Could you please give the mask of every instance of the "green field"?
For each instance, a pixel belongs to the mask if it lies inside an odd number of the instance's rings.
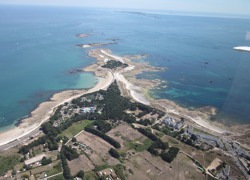
[[[95,121],[87,120],[82,120],[84,121],[80,121],[72,124],[72,125],[60,134],[63,136],[65,136],[70,139],[73,137],[85,128],[85,127]]]
[[[153,142],[149,139],[146,139],[145,141],[141,143],[134,141],[128,141],[130,140],[125,141],[125,145],[128,150],[130,149],[134,149],[139,152],[143,151],[148,149],[148,148],[152,143]]]
[[[49,176],[62,172],[62,169],[61,164],[59,161],[57,164],[52,167],[54,168],[52,168],[48,171],[47,172],[48,177]]]
[[[91,171],[86,173],[85,172],[84,180],[98,180],[99,178],[95,172]]]

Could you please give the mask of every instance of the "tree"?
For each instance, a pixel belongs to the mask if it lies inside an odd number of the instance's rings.
[[[83,179],[85,174],[84,175],[84,171],[80,170],[77,174],[77,175],[75,176]]]
[[[41,161],[42,166],[44,166],[51,163],[52,161],[52,159],[51,158],[47,158],[44,156]]]
[[[72,139],[72,142],[77,142],[77,140],[74,136]]]
[[[198,139],[196,135],[192,134],[190,138],[191,140],[196,141]]]
[[[109,150],[109,154],[113,157],[118,159],[120,156],[119,152],[115,149],[113,148],[112,148]]]

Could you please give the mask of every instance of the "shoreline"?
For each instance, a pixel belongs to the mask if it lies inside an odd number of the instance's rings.
[[[154,88],[161,84],[161,83],[166,81],[157,80],[137,79],[135,76],[143,72],[150,72],[165,70],[165,68],[154,67],[144,62],[135,62],[131,60],[135,59],[139,59],[145,56],[142,55],[140,57],[139,55],[135,56],[126,56],[122,57],[112,54],[110,50],[99,49],[95,49],[90,51],[89,55],[95,58],[100,61],[104,61],[108,58],[114,59],[123,63],[129,64],[129,66],[123,70],[117,73],[116,71],[114,74],[115,78],[118,82],[118,83],[122,84],[123,94],[130,97],[134,100],[144,104],[159,108],[168,114],[174,115],[179,117],[183,117],[189,120],[199,126],[213,132],[217,134],[221,134],[229,132],[224,125],[217,122],[211,122],[209,119],[210,115],[214,114],[216,110],[212,107],[203,107],[209,109],[207,113],[202,112],[198,109],[194,110],[190,110],[186,108],[180,106],[174,102],[166,99],[153,99],[152,97],[146,98],[144,92],[148,92],[149,90]]]
[[[88,55],[96,59],[96,63],[88,66],[82,69],[84,71],[93,73],[99,79],[97,84],[93,87],[87,90],[69,90],[60,92],[53,95],[50,100],[39,104],[37,108],[30,113],[31,117],[23,119],[20,126],[16,127],[5,132],[0,132],[0,146],[5,145],[13,141],[19,142],[19,138],[29,135],[35,135],[35,130],[38,130],[42,123],[48,120],[56,107],[82,95],[100,90],[101,89],[106,89],[115,79],[121,86],[121,93],[125,96],[132,98],[132,100],[160,109],[170,115],[174,115],[178,117],[183,117],[196,125],[218,134],[229,132],[221,123],[209,121],[209,116],[216,111],[210,107],[211,114],[202,112],[198,109],[194,110],[190,110],[182,107],[172,101],[165,99],[154,99],[145,93],[161,84],[164,81],[158,80],[137,79],[135,76],[143,72],[150,72],[165,70],[165,68],[154,67],[144,62],[135,62],[131,60],[144,58],[146,55],[124,56],[122,57],[112,54],[111,50],[107,49],[94,49],[89,51]],[[111,70],[100,67],[105,64],[110,59],[114,59],[123,63],[129,64],[129,66],[124,69],[117,68],[114,72]],[[23,140],[22,143],[26,140]]]
[[[29,117],[22,119],[20,124],[19,122],[19,126],[15,126],[11,125],[10,129],[5,130],[7,131],[0,132],[0,146],[5,145],[14,141],[19,141],[19,139],[30,134],[29,138],[30,137],[31,137],[39,132],[40,131],[36,131],[41,125],[43,123],[49,119],[51,115],[58,106],[63,104],[66,102],[70,101],[75,98],[79,97],[87,93],[91,93],[97,91],[101,89],[105,89],[112,83],[114,79],[112,74],[108,71],[106,71],[106,76],[104,77],[99,77],[96,73],[95,75],[99,80],[95,86],[87,90],[69,90],[63,91],[56,93],[47,101],[41,103],[31,112]]]

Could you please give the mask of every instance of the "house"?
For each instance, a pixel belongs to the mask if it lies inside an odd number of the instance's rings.
[[[164,124],[175,129],[180,130],[183,125],[184,124],[180,121],[176,121],[174,118],[170,117],[168,117],[164,119],[163,122]]]
[[[216,146],[217,146],[222,149],[224,148],[224,145],[220,138],[213,136],[200,133],[193,131],[193,129],[190,125],[187,130],[187,133],[190,135],[195,135],[198,139],[198,141],[204,142],[215,147]]]
[[[24,165],[29,165],[33,164],[42,160],[42,158],[46,156],[44,153],[41,154],[27,160],[26,159],[24,163],[26,164]]]

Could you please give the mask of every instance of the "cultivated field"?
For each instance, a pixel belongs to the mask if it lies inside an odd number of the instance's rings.
[[[78,156],[80,157],[73,160],[69,161],[68,162],[69,167],[71,171],[72,176],[73,175],[76,175],[80,170],[84,170],[82,171],[87,172],[93,170],[95,167],[93,163],[85,156],[87,155],[80,155],[82,156]]]
[[[125,146],[128,141],[132,141],[137,143],[139,144],[144,142],[147,138],[139,132],[138,131],[134,129],[126,123],[123,123],[121,124],[110,131],[107,134],[111,137],[116,140],[120,143],[122,147]]]
[[[161,169],[164,165],[165,163],[160,157],[156,157],[152,156],[149,152],[145,151],[144,152],[138,153],[134,156],[125,161],[127,166],[132,169],[133,172],[136,173],[138,172],[138,176],[140,173],[147,176],[147,179],[157,179],[158,176],[161,171]],[[131,179],[133,179],[132,176]]]
[[[215,148],[215,149],[207,151],[202,151],[188,145],[179,141],[174,138],[165,135],[163,138],[160,138],[165,142],[169,142],[169,144],[179,148],[183,151],[191,156],[196,160],[202,165],[206,168],[207,167],[208,167],[211,162],[217,157],[223,161],[231,167],[230,170],[230,176],[240,178],[238,179],[244,178],[239,170],[233,161],[232,157],[226,155],[220,150]]]
[[[102,139],[85,131],[78,136],[77,137],[77,141],[90,147],[92,149],[91,153],[89,150],[88,153],[89,159],[90,159],[92,163],[96,166],[105,165],[103,164],[115,165],[120,163],[119,160],[116,159],[110,156],[111,155],[107,152],[111,149],[109,148],[114,147]]]
[[[178,155],[175,160],[171,163],[166,163],[162,169],[161,173],[159,175],[158,179],[160,180],[164,180],[168,178],[169,177],[171,177],[172,180],[191,180],[189,179],[196,180],[205,180],[205,176],[203,175],[202,174],[200,170],[198,170],[198,169],[191,159],[190,159],[185,155],[181,153],[178,153]]]

